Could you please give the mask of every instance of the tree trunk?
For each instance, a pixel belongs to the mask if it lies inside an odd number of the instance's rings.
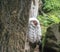
[[[50,25],[47,29],[44,39],[46,41],[42,44],[44,44],[43,51],[44,52],[60,52],[60,23],[58,23],[56,24]]]
[[[29,14],[30,4],[31,6],[31,0],[26,0],[28,1],[24,0],[0,0],[0,52],[23,52],[24,50],[25,39],[27,27]]]

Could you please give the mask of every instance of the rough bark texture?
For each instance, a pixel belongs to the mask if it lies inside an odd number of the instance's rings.
[[[27,26],[28,22],[27,24],[29,15],[29,9],[31,4],[31,0],[0,0],[0,52],[23,52],[24,48],[25,40],[25,38]]]
[[[42,52],[60,52],[60,24],[54,24],[50,26],[47,28],[46,37],[45,35],[45,40],[44,51]]]

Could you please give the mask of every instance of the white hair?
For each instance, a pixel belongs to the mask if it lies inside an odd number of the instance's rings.
[[[29,47],[30,46],[31,49],[31,47],[32,46],[28,45],[30,43],[28,42],[35,43],[37,42],[37,43],[41,41],[41,35],[42,37],[41,30],[41,29],[39,21],[37,18],[38,13],[38,9],[39,3],[38,5],[39,0],[34,0],[35,1],[35,5],[33,1],[33,0],[32,0],[31,7],[29,14],[29,17],[28,28],[26,39],[25,44],[25,50],[27,50],[29,52],[29,48],[27,48],[27,46]],[[34,26],[36,25],[32,22],[35,21],[37,22],[37,26]],[[27,40],[28,40],[28,41],[27,42]],[[31,52],[31,51],[30,50],[30,52]],[[32,50],[32,52],[33,52],[33,51]]]
[[[37,18],[29,18],[28,29],[28,40],[33,43],[41,41],[41,35],[42,37],[41,30],[40,24]],[[35,20],[37,22],[37,26],[34,26],[33,22],[31,21]]]

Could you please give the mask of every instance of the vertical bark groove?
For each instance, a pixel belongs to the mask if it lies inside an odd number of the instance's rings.
[[[23,52],[24,48],[25,38],[28,21],[29,15],[29,9],[31,4],[31,0],[26,0],[28,1],[24,0],[0,0],[0,52]]]

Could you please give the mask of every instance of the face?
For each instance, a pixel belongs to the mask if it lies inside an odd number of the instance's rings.
[[[34,20],[32,21],[35,26],[37,26],[38,22],[37,24],[37,21]]]

